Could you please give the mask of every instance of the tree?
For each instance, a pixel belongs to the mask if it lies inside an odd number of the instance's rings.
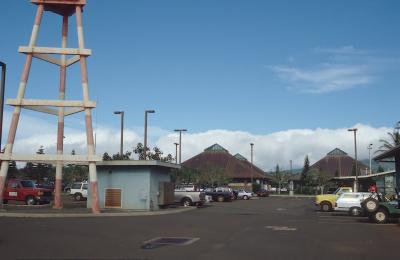
[[[280,164],[277,164],[275,170],[275,171],[272,176],[274,181],[278,184],[278,194],[280,194],[281,188],[283,183],[287,182],[289,176],[288,175],[288,174],[280,170],[279,165]]]
[[[400,145],[400,134],[398,130],[399,129],[394,129],[394,130],[392,133],[388,132],[389,138],[388,140],[382,139],[379,140],[380,143],[381,141],[381,145],[379,148],[375,153],[379,152],[383,152],[391,149],[395,147],[396,146]]]
[[[151,152],[149,147],[146,147],[146,154],[144,154],[144,148],[143,144],[139,142],[133,150],[133,152],[137,155],[139,160],[154,160],[166,162],[172,162],[173,160],[173,156],[170,154],[164,157],[163,154],[163,152],[157,146],[153,148],[153,152],[152,150]]]
[[[311,169],[308,173],[305,180],[305,184],[308,186],[314,187],[315,189],[316,190],[320,190],[322,194],[323,192],[325,187],[328,183],[330,179],[330,176],[325,171],[318,169]]]
[[[40,183],[46,180],[47,181],[54,181],[55,179],[55,173],[53,168],[52,165],[44,163],[36,163],[28,162],[23,169],[23,171],[26,177]],[[40,147],[36,153],[37,154],[45,154],[44,146],[40,146]]]
[[[304,160],[304,164],[303,169],[301,173],[301,182],[304,182],[302,181],[306,178],[307,172],[308,172],[310,167],[310,163],[309,160],[308,155],[306,155]]]
[[[132,153],[128,151],[126,151],[124,155],[123,153],[122,157],[119,153],[115,154],[112,155],[112,160],[130,160],[130,157]]]
[[[106,151],[103,155],[102,159],[103,161],[107,161],[112,160],[112,158]]]
[[[172,172],[171,177],[172,181],[176,183],[177,184],[185,183],[189,183],[198,184],[200,179],[200,173],[198,170],[184,167],[178,170],[176,169],[175,168]]]
[[[147,156],[147,152],[150,150],[148,149],[150,148],[146,147],[146,155],[145,157],[144,148],[143,144],[139,142],[136,146],[133,151],[137,156],[138,154],[138,159],[141,160],[145,160]]]
[[[385,171],[385,170],[380,163],[378,166],[377,173],[380,173]]]
[[[88,166],[84,165],[69,164],[63,168],[64,175],[63,176],[63,181],[68,183],[77,182],[88,180]],[[75,155],[76,154],[75,150],[71,150],[71,155]]]

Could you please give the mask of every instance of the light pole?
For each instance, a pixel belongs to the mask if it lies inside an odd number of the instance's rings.
[[[124,111],[114,111],[114,114],[121,115],[121,128],[120,132],[121,130],[120,143],[120,155],[122,160],[123,158],[123,139],[124,123]]]
[[[181,159],[182,145],[181,140],[182,132],[186,132],[188,130],[186,129],[176,129],[173,131],[178,132],[179,132],[179,164],[181,164]]]
[[[6,71],[6,64],[0,61],[0,65],[2,68],[1,80],[0,85],[0,150],[1,152],[2,136],[2,130],[3,116],[4,98],[5,83]]]
[[[371,154],[371,150],[373,145],[371,142],[367,148],[369,151],[369,167],[370,169],[369,174],[372,174],[372,169]]]
[[[253,192],[253,151],[254,143],[250,143],[251,149],[251,192]]]
[[[148,113],[155,113],[155,110],[145,110],[145,118],[144,135],[144,160],[147,160],[147,121]]]
[[[177,158],[178,154],[178,148],[179,144],[178,143],[174,143],[176,150],[175,148],[176,152],[175,155],[175,159],[176,165],[178,162],[178,156]]]
[[[357,192],[358,192],[358,167],[357,150],[357,140],[356,142],[357,131],[358,129],[356,128],[352,128],[354,129],[349,129],[347,130],[354,133],[354,140],[355,158],[355,176],[354,191]]]

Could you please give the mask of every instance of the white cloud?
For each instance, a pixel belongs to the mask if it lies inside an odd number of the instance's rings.
[[[307,56],[309,61],[315,60],[314,65],[307,64],[307,66],[297,65],[295,66],[291,60],[290,65],[276,66],[269,66],[269,69],[288,86],[288,89],[309,93],[326,93],[344,90],[367,85],[376,81],[377,77],[377,71],[382,68],[382,56],[375,57],[371,51],[357,49],[352,46],[346,46],[339,48],[315,48],[312,53]]]
[[[336,147],[342,149],[352,157],[354,152],[353,134],[348,132],[346,128],[328,129],[319,128],[315,129],[293,129],[261,135],[257,135],[242,131],[212,130],[196,133],[183,133],[182,138],[182,160],[184,161],[201,152],[207,147],[217,143],[223,146],[232,154],[239,153],[250,159],[250,143],[254,142],[254,163],[262,169],[271,171],[277,163],[283,168],[289,168],[289,161],[293,160],[294,167],[302,167],[304,158],[308,154],[312,164]],[[14,152],[27,154],[36,152],[40,145],[44,146],[48,154],[55,153],[56,141],[55,125],[51,124],[44,120],[28,116],[24,116],[21,121],[15,146]],[[379,145],[379,139],[387,139],[387,132],[393,131],[391,128],[383,127],[376,128],[368,125],[358,124],[352,126],[359,129],[357,136],[359,158],[363,159],[368,158],[367,146],[373,142],[375,150]],[[112,154],[119,152],[120,133],[118,128],[103,126],[98,126],[96,133],[97,153],[101,154],[106,151]],[[73,148],[79,153],[86,153],[86,135],[84,129],[67,128],[65,132],[65,151],[69,153]],[[174,157],[175,153],[174,142],[178,142],[178,137],[176,133],[157,128],[160,132],[155,136],[150,136],[149,141],[150,146],[158,145],[165,154],[171,153]],[[144,141],[138,127],[124,129],[124,150],[131,150],[136,143]],[[5,113],[5,126],[9,125],[9,113]],[[4,133],[6,137],[8,127],[5,127]],[[35,122],[34,126],[29,124]]]
[[[290,84],[291,88],[299,89],[304,92],[313,93],[325,93],[353,88],[359,86],[370,84],[373,80],[373,77],[371,76],[367,67],[359,65],[324,65],[314,69],[302,69],[293,67],[277,66],[271,67],[271,70],[280,78]]]

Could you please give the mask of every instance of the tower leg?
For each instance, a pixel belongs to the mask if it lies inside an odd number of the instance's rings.
[[[93,161],[89,163],[89,177],[91,194],[92,202],[92,212],[96,214],[96,213],[100,213],[99,206],[98,195],[97,178],[97,174],[96,165]],[[95,155],[92,123],[91,108],[85,108],[85,120],[88,150],[87,150],[89,158],[90,157]],[[81,73],[82,79],[83,99],[84,103],[89,102],[89,96],[88,83],[87,70],[86,57],[81,54],[80,59]],[[78,37],[78,43],[80,49],[84,49],[84,42],[82,20],[82,6],[76,6],[76,18]]]
[[[53,208],[57,209],[61,209],[62,207],[61,195],[62,185],[63,163],[57,161],[56,168],[55,196],[54,206]],[[57,155],[63,155],[64,129],[64,107],[60,107],[58,110],[58,121],[57,144]],[[66,73],[66,55],[61,55],[60,78],[59,100],[65,100]],[[68,16],[63,16],[62,33],[62,40],[61,47],[66,49],[67,45],[68,23]]]
[[[21,111],[21,106],[16,106],[13,113],[8,135],[7,144],[6,143],[4,154],[8,156],[11,156],[17,128]],[[22,100],[25,94],[26,86],[28,80],[30,68],[32,63],[32,54],[27,54],[19,86],[17,96],[17,100]],[[44,9],[42,5],[38,5],[29,45],[29,47],[34,47],[35,45]],[[9,166],[9,160],[4,160],[1,162],[0,177],[0,205],[2,208],[3,202],[3,198],[4,186],[6,179]]]

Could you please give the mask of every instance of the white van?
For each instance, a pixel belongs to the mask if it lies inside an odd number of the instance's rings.
[[[345,211],[349,213],[349,215],[356,216],[357,216],[361,215],[362,211],[361,202],[367,198],[371,196],[377,197],[375,196],[377,195],[369,192],[345,192],[340,195],[336,202],[335,208],[335,211]]]

